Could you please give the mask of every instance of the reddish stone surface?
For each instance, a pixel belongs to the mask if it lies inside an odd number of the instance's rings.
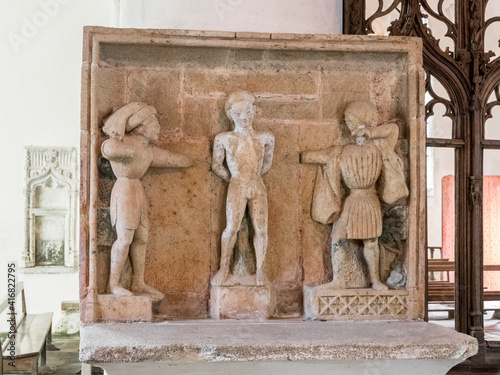
[[[299,317],[302,313],[302,284],[317,285],[331,280],[332,272],[328,226],[316,223],[311,219],[310,206],[317,166],[300,164],[298,153],[343,144],[343,111],[350,100],[369,99],[375,103],[380,114],[379,122],[400,119],[406,132],[399,133],[401,138],[412,139],[407,164],[411,195],[408,203],[409,214],[417,219],[409,222],[407,248],[409,286],[414,300],[423,301],[421,283],[424,271],[415,266],[423,262],[422,225],[423,212],[417,202],[423,191],[424,171],[418,164],[418,154],[423,151],[423,120],[416,108],[418,101],[416,93],[420,71],[421,41],[405,38],[395,44],[376,37],[342,37],[342,41],[328,42],[319,37],[288,46],[286,41],[265,43],[258,38],[241,44],[232,33],[224,39],[208,38],[206,32],[193,32],[194,38],[174,38],[179,45],[172,45],[167,35],[186,32],[159,30],[155,31],[88,28],[87,35],[101,48],[92,57],[90,76],[83,80],[84,103],[88,108],[82,122],[96,141],[95,148],[88,141],[82,149],[82,159],[89,170],[85,183],[98,188],[94,198],[89,189],[85,190],[87,202],[81,216],[83,225],[89,222],[88,213],[98,211],[106,218],[112,179],[94,165],[100,156],[100,144],[105,139],[100,128],[109,114],[130,101],[145,101],[157,109],[161,129],[156,146],[197,159],[194,167],[182,172],[150,169],[142,180],[149,207],[149,233],[145,270],[145,281],[166,295],[156,314],[166,319],[208,318],[210,302],[210,279],[218,269],[220,253],[220,238],[225,225],[225,202],[227,185],[212,173],[210,169],[213,139],[216,134],[233,129],[223,110],[227,93],[236,90],[250,90],[257,96],[257,115],[253,124],[256,130],[273,132],[276,139],[273,166],[264,178],[269,204],[269,242],[264,266],[276,295],[276,307],[272,317]],[[90,224],[87,235],[98,248],[84,254],[85,267],[92,256],[96,259],[96,269],[82,280],[82,291],[86,290],[91,275],[101,294],[105,289],[108,277],[111,232],[101,219],[97,231]],[[107,42],[98,42],[98,37],[107,38]],[[97,318],[91,313],[88,322]],[[91,302],[87,311],[94,311]]]

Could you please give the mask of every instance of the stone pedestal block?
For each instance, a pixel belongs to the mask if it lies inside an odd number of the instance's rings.
[[[404,290],[395,290],[379,291],[372,289],[334,289],[330,284],[324,284],[315,287],[307,286],[303,286],[304,302],[304,316],[309,319],[328,320],[383,320],[406,319],[408,308],[408,292]]]
[[[252,286],[233,285],[229,286],[212,286],[210,303],[211,313],[211,317],[215,319],[248,319],[261,320],[270,318],[275,305],[275,298],[274,294],[269,286]]]
[[[131,321],[152,321],[153,317],[153,300],[148,296],[117,296],[108,294],[110,295],[99,295],[97,296],[99,320],[104,321],[126,322]]]

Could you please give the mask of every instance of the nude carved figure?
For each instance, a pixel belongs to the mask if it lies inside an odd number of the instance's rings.
[[[213,150],[212,169],[217,175],[229,183],[226,204],[226,219],[227,225],[222,235],[220,268],[212,280],[212,285],[222,285],[227,281],[230,271],[234,248],[241,221],[248,205],[251,221],[255,232],[253,241],[256,257],[256,285],[266,285],[268,280],[263,267],[268,241],[268,205],[266,188],[262,178],[269,170],[272,163],[275,139],[272,133],[253,130],[252,124],[256,111],[254,94],[244,91],[238,91],[229,95],[225,105],[225,110],[228,117],[234,124],[234,131],[220,133],[215,137]],[[222,163],[226,160],[227,168]]]
[[[144,282],[144,275],[148,230],[147,202],[144,190],[140,180],[150,167],[165,168],[186,168],[192,166],[193,162],[189,157],[173,153],[154,146],[152,142],[157,141],[160,128],[156,115],[155,108],[144,103],[134,102],[121,108],[112,114],[106,121],[103,127],[103,132],[110,137],[101,144],[102,155],[109,160],[113,171],[117,179],[111,193],[110,213],[112,224],[116,229],[117,237],[111,248],[111,262],[108,286],[108,291],[115,295],[122,296],[131,296],[135,294],[149,294],[155,299],[164,299],[164,294]],[[128,256],[130,260],[133,274],[130,290],[124,289],[119,280]]]

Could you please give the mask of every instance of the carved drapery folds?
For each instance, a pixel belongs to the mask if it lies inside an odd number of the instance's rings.
[[[25,177],[26,185],[25,195],[26,199],[26,210],[25,231],[26,237],[23,255],[23,267],[28,268],[38,266],[60,266],[74,268],[78,267],[77,256],[76,226],[77,208],[78,181],[76,160],[77,156],[76,148],[50,148],[28,147],[26,151],[26,173]]]

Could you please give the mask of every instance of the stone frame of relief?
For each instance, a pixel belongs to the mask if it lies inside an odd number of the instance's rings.
[[[26,148],[25,183],[25,245],[22,258],[22,265],[25,273],[38,272],[46,273],[73,272],[77,270],[78,264],[77,220],[78,212],[78,168],[77,161],[78,153],[76,148],[58,147],[37,147],[31,146]]]
[[[370,100],[377,106],[379,124],[393,122],[399,126],[399,147],[402,152],[409,195],[404,205],[385,209],[384,244],[391,249],[380,257],[385,278],[396,265],[405,273],[406,283],[400,289],[374,293],[369,288],[345,289],[330,295],[316,295],[317,311],[305,315],[314,319],[383,319],[420,320],[424,318],[425,248],[425,171],[424,74],[422,68],[422,46],[419,38],[217,32],[176,30],[140,30],[87,27],[85,31],[82,75],[80,275],[81,319],[86,323],[102,321],[110,257],[110,247],[116,237],[109,219],[109,200],[114,177],[100,150],[105,137],[101,130],[104,120],[117,109],[130,102],[140,101],[156,107],[161,130],[156,146],[197,159],[196,165],[181,173],[150,170],[142,180],[149,206],[150,230],[144,280],[167,296],[155,308],[156,319],[209,318],[210,280],[219,268],[220,237],[225,224],[224,205],[227,187],[210,169],[213,139],[220,132],[232,129],[224,113],[224,103],[228,94],[237,90],[248,90],[255,94],[257,110],[254,122],[256,129],[272,131],[276,139],[273,166],[263,180],[268,191],[269,215],[269,242],[265,265],[275,299],[273,319],[304,316],[304,291],[331,281],[333,272],[330,245],[331,225],[323,225],[311,219],[311,205],[317,166],[300,164],[300,152],[327,148],[345,143],[344,110],[351,101]],[[385,228],[400,228],[391,232]]]

